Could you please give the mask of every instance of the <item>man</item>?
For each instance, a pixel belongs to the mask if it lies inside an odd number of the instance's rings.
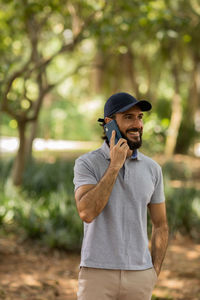
[[[115,146],[115,132],[114,130],[109,144],[107,138],[101,148],[80,157],[76,160],[74,171],[75,197],[80,218],[84,221],[84,235],[82,247],[79,279],[78,300],[149,300],[161,269],[168,242],[168,231],[161,168],[157,163],[137,150],[142,145],[143,121],[142,122],[143,112],[151,110],[151,104],[146,100],[138,101],[128,93],[119,93],[111,96],[107,101],[104,108],[104,119],[98,119],[106,124],[115,118],[122,136]],[[151,255],[148,248],[147,225],[147,207],[149,210],[153,226],[151,241]]]

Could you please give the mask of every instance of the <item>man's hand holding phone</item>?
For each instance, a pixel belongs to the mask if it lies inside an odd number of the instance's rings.
[[[126,159],[129,148],[129,147],[126,140],[122,138],[119,139],[119,140],[116,145],[115,142],[115,137],[116,133],[114,129],[112,132],[112,135],[110,141],[110,161],[111,159],[110,166],[112,168],[121,169]]]

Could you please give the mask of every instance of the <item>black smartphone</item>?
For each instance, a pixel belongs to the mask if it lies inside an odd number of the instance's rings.
[[[121,137],[122,138],[120,131],[117,124],[115,120],[113,120],[108,123],[104,125],[104,127],[105,133],[109,141],[110,144],[110,140],[112,135],[112,131],[115,130],[116,133],[115,138],[115,143],[116,145],[118,141]]]

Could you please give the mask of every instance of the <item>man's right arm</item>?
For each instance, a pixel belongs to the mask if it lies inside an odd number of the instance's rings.
[[[99,182],[95,185],[84,185],[78,188],[75,194],[75,197],[78,211],[81,219],[85,222],[89,223],[93,221],[102,211],[106,205],[108,201],[114,185],[120,169],[123,165],[126,159],[129,148],[126,140],[120,139],[116,145],[114,144],[115,136],[115,132],[113,131],[110,144],[110,164],[104,175]]]

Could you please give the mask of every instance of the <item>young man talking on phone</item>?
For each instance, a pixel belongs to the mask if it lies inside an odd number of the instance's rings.
[[[152,292],[160,272],[162,263],[165,255],[168,242],[168,229],[161,167],[153,160],[137,150],[142,144],[143,122],[143,111],[151,111],[151,104],[145,100],[139,101],[129,94],[125,93],[119,93],[111,96],[107,101],[104,107],[104,119],[98,119],[105,125],[114,119],[122,136],[115,145],[115,130],[113,130],[110,141],[106,138],[101,148],[80,157],[76,160],[74,172],[75,196],[78,212],[84,223],[84,235],[81,253],[81,259],[79,277],[78,300],[150,300]],[[149,210],[152,223],[151,252],[148,247],[147,224],[147,210]]]

